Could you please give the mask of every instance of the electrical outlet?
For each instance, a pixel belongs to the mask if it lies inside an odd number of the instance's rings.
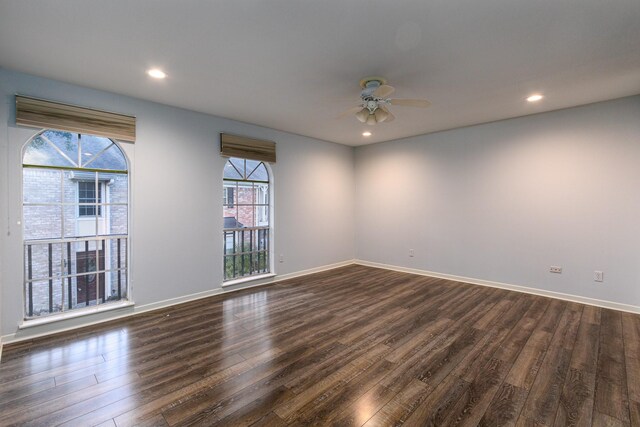
[[[279,257],[279,262],[282,263],[284,262],[284,256],[281,254]]]
[[[562,267],[560,266],[551,266],[549,270],[551,274],[552,273],[561,274],[562,272]]]
[[[409,249],[409,257],[414,257],[414,251],[413,249]]]
[[[604,276],[603,271],[594,271],[594,281],[597,282],[603,282],[604,278]]]

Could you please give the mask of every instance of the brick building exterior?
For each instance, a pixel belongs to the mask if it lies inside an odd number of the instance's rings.
[[[245,227],[267,226],[269,222],[268,193],[268,184],[264,183],[249,183],[225,182],[224,189],[223,214],[225,218],[233,218]]]

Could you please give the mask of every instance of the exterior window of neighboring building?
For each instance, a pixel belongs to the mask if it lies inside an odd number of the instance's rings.
[[[224,256],[224,281],[249,276],[270,273],[270,240],[271,236],[270,217],[270,179],[268,169],[263,162],[253,160],[237,158],[230,158],[224,168],[223,187],[223,211],[224,227],[223,234]]]
[[[234,206],[234,192],[235,188],[231,186],[227,187],[225,187],[223,193],[224,197],[223,204],[229,208],[233,208]]]
[[[101,217],[102,190],[103,184],[99,183],[97,187],[97,198],[96,195],[96,186],[95,182],[89,181],[78,181],[78,201],[79,209],[78,216],[92,216],[96,215],[96,208],[97,210],[97,215]]]
[[[27,143],[23,156],[23,210],[25,318],[30,319],[126,299],[128,295],[128,208],[129,188],[128,169],[126,157],[117,144],[108,138],[46,129]]]

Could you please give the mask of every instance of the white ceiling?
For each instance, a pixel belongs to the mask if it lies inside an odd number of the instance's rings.
[[[172,105],[349,145],[360,145],[599,101],[640,93],[640,0],[323,0],[319,1],[249,0],[218,1],[120,0],[0,0],[0,63],[2,67]],[[396,97],[427,97],[433,104],[429,109],[390,107],[398,119],[369,128],[352,117],[336,121],[335,116],[358,101],[360,78],[370,75],[383,75],[396,89]],[[152,66],[163,68],[169,76],[165,81],[152,81],[144,72]],[[532,92],[545,93],[544,101],[531,105],[523,99]],[[368,140],[360,135],[365,128],[374,132]]]

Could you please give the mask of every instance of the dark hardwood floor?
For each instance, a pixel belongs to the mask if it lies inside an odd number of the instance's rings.
[[[354,265],[258,288],[205,299],[93,327],[5,347],[0,366],[0,425],[74,426],[185,425],[355,425],[360,426],[423,425],[575,425],[640,426],[640,316],[536,296]]]

